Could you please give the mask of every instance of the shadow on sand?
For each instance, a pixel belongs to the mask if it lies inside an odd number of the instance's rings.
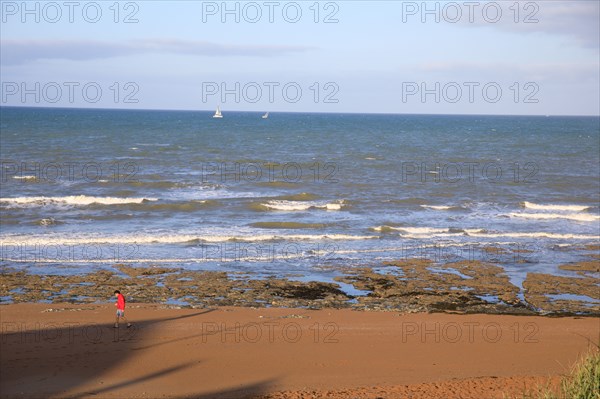
[[[24,325],[3,321],[0,339],[0,398],[42,398],[57,397],[71,399],[89,397],[122,397],[121,389],[133,389],[137,392],[144,392],[148,397],[152,397],[152,392],[144,386],[150,381],[176,377],[178,373],[187,372],[205,360],[199,359],[155,370],[141,366],[142,372],[134,376],[124,376],[123,381],[105,385],[104,376],[125,363],[131,361],[133,356],[155,346],[167,346],[177,342],[203,336],[199,334],[163,341],[153,336],[159,326],[174,320],[200,318],[214,309],[169,318],[144,320],[137,322],[130,328],[113,328],[113,323],[99,324],[65,323],[32,327],[28,329]],[[234,381],[230,381],[234,388],[204,393],[202,376],[198,376],[196,380],[198,385],[197,394],[179,396],[165,394],[169,397],[185,399],[190,398],[247,398],[267,393],[267,389],[274,383],[274,378],[242,386]],[[155,342],[149,345],[139,345],[147,342]],[[91,384],[97,385],[90,389]],[[164,397],[164,392],[158,396]]]

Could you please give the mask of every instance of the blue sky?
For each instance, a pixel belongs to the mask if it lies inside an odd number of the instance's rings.
[[[71,7],[64,2],[2,1],[1,37],[2,105],[208,110],[220,105],[223,110],[276,111],[485,114],[598,115],[600,109],[599,8],[598,1],[415,1],[255,1],[134,1],[75,1]]]

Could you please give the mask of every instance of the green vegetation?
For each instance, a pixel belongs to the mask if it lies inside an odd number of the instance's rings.
[[[561,380],[560,386],[556,391],[547,387],[541,390],[541,392],[533,394],[523,394],[522,399],[600,399],[600,349],[598,348],[593,350],[585,357],[575,364],[569,374]]]

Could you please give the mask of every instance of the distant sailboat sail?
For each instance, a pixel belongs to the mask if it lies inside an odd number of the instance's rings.
[[[223,118],[222,113],[221,115],[220,107],[218,106],[214,115],[213,114],[213,118]]]
[[[267,119],[269,116],[269,112],[266,112],[262,117],[262,119]]]

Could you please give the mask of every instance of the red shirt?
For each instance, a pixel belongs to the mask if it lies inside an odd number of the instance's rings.
[[[125,299],[123,295],[121,294],[117,294],[117,309],[120,310],[124,310],[125,308]]]

